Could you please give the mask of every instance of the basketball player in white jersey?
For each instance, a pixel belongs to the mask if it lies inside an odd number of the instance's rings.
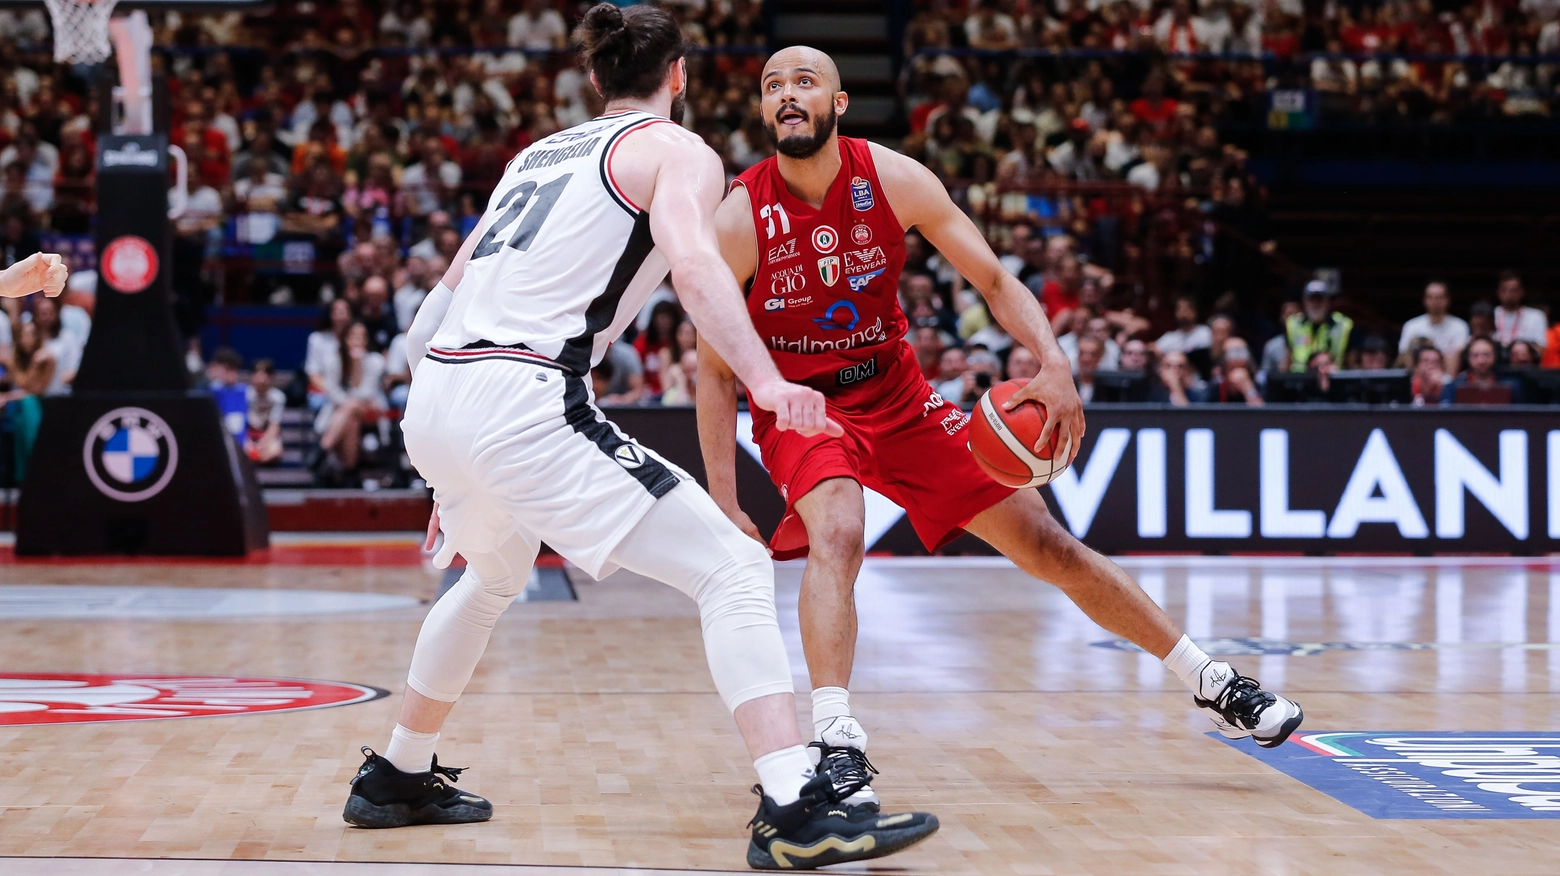
[[[35,253],[0,271],[0,297],[11,298],[21,298],[41,291],[48,297],[57,297],[63,292],[68,276],[68,269],[63,263],[62,257],[57,254]]]
[[[724,190],[723,164],[697,137],[674,123],[687,78],[681,34],[671,15],[646,5],[621,9],[605,2],[589,11],[577,32],[591,80],[607,101],[606,115],[540,141],[510,161],[484,216],[417,317],[407,338],[414,375],[403,426],[410,459],[434,489],[445,541],[436,563],[458,552],[468,561],[463,577],[431,610],[418,639],[398,724],[382,757],[367,749],[343,817],[364,828],[483,821],[493,815],[490,802],[447,785],[460,770],[439,766],[433,754],[443,721],[474,671],[498,616],[523,589],[542,541],[595,577],[620,566],[678,587],[699,603],[706,651],[717,689],[734,715],[761,779],[760,808],[753,821],[747,862],[758,869],[807,868],[886,855],[920,841],[938,829],[935,817],[920,813],[885,816],[839,806],[856,788],[841,789],[826,768],[815,774],[796,724],[791,671],[776,619],[771,562],[687,475],[617,430],[592,403],[588,373],[670,270],[684,304],[699,322],[703,336],[751,389],[753,402],[802,434],[841,434],[825,416],[822,394],[783,381],[748,319],[744,299],[719,253],[713,219]]]

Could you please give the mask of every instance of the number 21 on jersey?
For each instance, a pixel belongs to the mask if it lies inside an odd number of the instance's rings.
[[[778,216],[782,234],[789,234],[791,230],[789,218],[782,205],[777,203],[770,205],[764,205],[759,212],[760,217],[767,220],[767,239],[773,239],[776,234],[776,226],[775,217]]]
[[[567,174],[539,187],[534,181],[527,181],[517,186],[506,194],[496,207],[502,212],[490,227],[470,256],[473,261],[498,252],[506,245],[522,252],[527,250],[573,175]],[[532,207],[507,241],[499,241],[499,235],[525,211],[528,204]]]

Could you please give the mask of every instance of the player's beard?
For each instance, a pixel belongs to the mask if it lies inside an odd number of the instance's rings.
[[[807,134],[791,134],[783,138],[778,134],[779,122],[777,118],[767,119],[764,127],[769,139],[779,153],[793,159],[805,159],[810,158],[819,152],[834,133],[837,121],[837,115],[831,102],[828,113],[815,121],[811,132]]]
[[[683,120],[686,109],[686,88],[675,95],[672,102],[669,113],[669,119],[676,124],[681,125]]]

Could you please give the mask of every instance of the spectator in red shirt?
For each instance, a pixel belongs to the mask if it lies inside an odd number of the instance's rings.
[[[648,327],[634,340],[634,347],[643,363],[646,390],[653,395],[659,395],[663,391],[661,370],[662,360],[660,353],[673,343],[677,327],[684,319],[683,309],[675,301],[662,301],[654,305]]]
[[[1157,130],[1163,128],[1175,117],[1178,105],[1178,101],[1165,96],[1165,87],[1164,74],[1158,69],[1148,75],[1143,85],[1142,96],[1130,103],[1130,110],[1136,118]]]

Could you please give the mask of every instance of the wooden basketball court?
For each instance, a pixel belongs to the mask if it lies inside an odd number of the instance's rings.
[[[494,800],[496,817],[487,824],[377,831],[348,828],[339,816],[362,746],[385,744],[422,614],[437,591],[442,575],[423,566],[411,542],[286,544],[251,562],[0,563],[0,871],[9,874],[457,874],[744,870],[745,824],[754,811],[751,766],[705,668],[694,604],[673,590],[623,573],[600,584],[573,573],[578,600],[517,603],[504,618],[440,745],[446,763],[473,767],[460,784]],[[860,582],[861,638],[852,704],[870,732],[885,805],[938,813],[942,832],[908,853],[846,870],[950,874],[1553,873],[1560,812],[1521,809],[1459,777],[1431,781],[1476,809],[1428,812],[1418,785],[1360,779],[1402,817],[1372,818],[1369,800],[1343,802],[1207,733],[1212,728],[1157,659],[1116,646],[1055,590],[987,559],[870,559]],[[1226,658],[1306,707],[1306,731],[1525,731],[1542,738],[1560,724],[1560,561],[1212,559],[1130,559],[1126,565],[1196,638],[1268,654]],[[96,690],[145,676],[313,679],[391,690],[392,696],[314,710],[151,720],[121,702],[112,722],[44,723],[24,684]],[[807,690],[793,612],[801,566],[781,564],[779,594],[799,690]],[[1301,768],[1325,767],[1333,743],[1366,755],[1363,737],[1284,746]],[[70,675],[113,676],[120,682],[48,680]],[[158,708],[179,711],[178,695]]]

